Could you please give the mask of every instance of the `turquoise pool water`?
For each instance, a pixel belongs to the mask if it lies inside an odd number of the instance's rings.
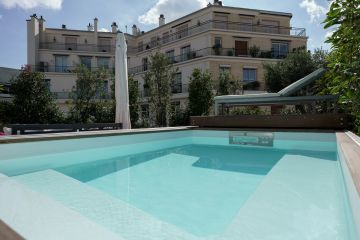
[[[61,203],[127,239],[347,239],[352,240],[357,238],[351,211],[348,202],[341,169],[336,150],[336,140],[334,134],[292,133],[270,133],[273,139],[270,145],[254,145],[258,136],[251,136],[248,145],[243,145],[246,138],[240,133],[234,141],[230,139],[235,132],[221,131],[194,131],[189,131],[69,140],[0,145],[0,173],[6,174],[22,184]]]

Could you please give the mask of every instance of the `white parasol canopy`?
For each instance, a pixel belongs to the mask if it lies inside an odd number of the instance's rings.
[[[116,108],[115,123],[122,123],[123,129],[131,129],[130,114],[129,107],[128,84],[128,80],[127,57],[127,46],[125,37],[124,33],[118,32],[116,40],[115,65],[115,92]]]

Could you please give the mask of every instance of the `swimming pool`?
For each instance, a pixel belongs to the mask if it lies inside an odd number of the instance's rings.
[[[124,239],[309,239],[358,239],[352,213],[348,199],[338,154],[335,134],[331,133],[216,131],[197,130],[178,131],[91,138],[8,144],[0,145],[0,173],[5,175],[17,184],[73,211]],[[21,224],[0,211],[0,218],[14,226]]]

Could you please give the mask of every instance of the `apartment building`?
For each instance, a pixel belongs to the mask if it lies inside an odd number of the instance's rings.
[[[165,15],[160,15],[158,27],[147,32],[140,31],[135,24],[130,34],[126,34],[128,45],[128,62],[129,72],[138,81],[143,103],[143,110],[146,112],[147,90],[144,86],[143,75],[149,67],[149,57],[156,52],[161,52],[167,55],[171,61],[178,70],[175,81],[172,85],[172,100],[176,106],[184,104],[188,95],[187,91],[190,76],[194,68],[210,71],[216,81],[220,72],[227,71],[231,73],[233,77],[243,82],[244,88],[248,91],[265,89],[263,64],[279,61],[294,49],[307,46],[307,36],[304,28],[295,28],[290,26],[292,14],[288,13],[223,6],[221,1],[215,0],[213,4],[169,23],[165,23]],[[60,28],[46,28],[44,18],[34,15],[27,21],[28,35],[28,64],[38,71],[43,71],[49,82],[50,90],[57,93],[59,105],[64,104],[75,82],[76,78],[72,71],[80,63],[92,69],[102,67],[113,71],[114,65],[115,42],[118,25],[114,22],[111,26],[111,32],[100,32],[98,28],[98,19],[95,17],[93,24],[89,24],[86,30],[77,30],[67,29],[64,25]]]

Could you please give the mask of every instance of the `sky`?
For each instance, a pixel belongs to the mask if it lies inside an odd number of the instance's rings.
[[[127,27],[127,32],[131,33],[131,27],[134,23],[142,30],[146,31],[156,27],[158,24],[158,18],[160,14],[165,14],[166,22],[173,20],[206,6],[210,0],[0,0],[0,67],[8,67],[19,68],[26,63],[26,20],[35,12],[38,16],[42,15],[46,21],[46,27],[60,28],[63,23],[70,29],[81,29],[85,30],[88,23],[92,23],[96,16],[99,20],[99,28],[103,31],[108,31],[112,22],[116,21],[120,29],[125,32]],[[324,30],[322,22],[324,19],[329,8],[329,0],[223,0],[223,5],[228,6],[259,9],[292,13],[293,17],[291,21],[291,26],[295,27],[306,28],[306,32],[308,36],[308,48],[311,50],[318,48],[329,49],[328,45],[324,43],[326,37],[331,34],[331,30]]]

